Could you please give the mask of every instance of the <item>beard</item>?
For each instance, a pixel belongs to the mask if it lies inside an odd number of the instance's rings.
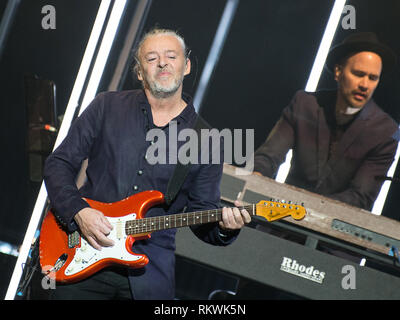
[[[164,84],[160,83],[157,79],[150,79],[150,77],[145,77],[143,82],[144,86],[148,88],[152,95],[157,98],[166,98],[171,96],[176,93],[181,86],[183,81],[184,75],[182,71],[182,74],[180,74],[174,77],[168,84]]]

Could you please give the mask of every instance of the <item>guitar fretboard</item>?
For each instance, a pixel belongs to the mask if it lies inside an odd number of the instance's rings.
[[[222,208],[217,209],[193,212],[151,217],[135,220],[126,221],[125,230],[127,235],[132,235],[174,228],[178,228],[193,225],[209,223],[220,221],[222,220]],[[237,207],[241,210],[246,208],[250,215],[255,215],[256,213],[255,205],[250,205],[249,206]]]

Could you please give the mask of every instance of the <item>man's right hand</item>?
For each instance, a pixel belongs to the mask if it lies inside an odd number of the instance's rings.
[[[107,237],[113,228],[112,226],[103,213],[93,208],[88,207],[81,210],[76,214],[74,218],[78,225],[83,235],[90,245],[99,251],[103,247],[109,247],[114,245],[113,241]]]

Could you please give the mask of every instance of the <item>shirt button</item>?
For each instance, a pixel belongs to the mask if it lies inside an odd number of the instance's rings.
[[[144,174],[143,173],[143,171],[142,170],[138,170],[137,174],[140,175]]]
[[[134,191],[136,191],[140,188],[136,185],[134,185],[133,188]]]

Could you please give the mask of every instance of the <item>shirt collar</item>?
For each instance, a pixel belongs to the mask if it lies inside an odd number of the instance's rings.
[[[189,95],[183,92],[182,96],[183,100],[187,103],[187,105],[178,116],[174,119],[179,121],[178,118],[183,120],[185,123],[189,123],[195,118],[196,114],[196,112],[193,105],[193,98]],[[151,116],[151,108],[145,93],[143,89],[141,89],[141,91],[138,97],[138,100],[141,108],[144,113],[150,113]]]

